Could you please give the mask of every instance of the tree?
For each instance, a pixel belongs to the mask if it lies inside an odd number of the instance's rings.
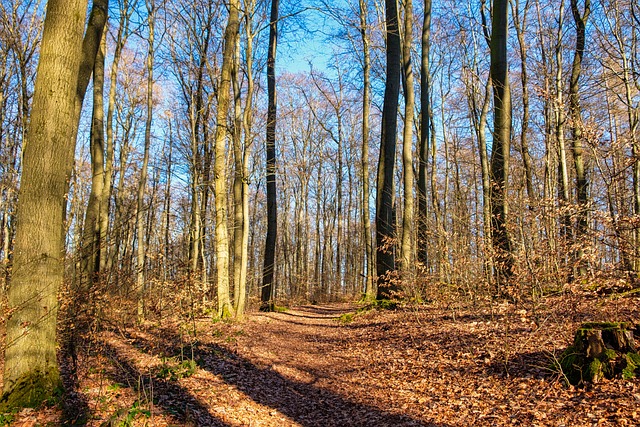
[[[146,119],[145,124],[143,158],[137,192],[136,217],[136,236],[137,242],[136,273],[136,287],[138,296],[137,301],[137,311],[138,321],[143,321],[145,314],[145,290],[146,286],[145,279],[145,254],[144,219],[145,209],[144,204],[145,194],[147,183],[147,178],[150,146],[151,142],[151,130],[153,119],[153,91],[154,77],[153,73],[154,67],[154,48],[155,20],[156,8],[154,0],[146,0],[147,14],[147,21],[149,29],[148,38],[147,64],[146,111]]]
[[[13,407],[34,406],[51,397],[61,385],[56,357],[57,292],[63,280],[64,264],[64,221],[67,189],[72,167],[78,121],[78,95],[82,89],[83,38],[87,2],[82,0],[49,0],[47,9],[30,122],[27,132],[28,143],[24,149],[24,161],[21,181],[14,255],[13,273],[8,294],[9,306],[12,312],[7,322],[7,334],[5,347],[4,392],[0,406],[4,409]],[[91,62],[89,70],[93,68],[91,52],[84,57]]]
[[[414,189],[413,152],[413,132],[415,99],[411,49],[413,36],[413,5],[412,0],[406,0],[405,4],[404,27],[404,35],[402,43],[402,57],[405,106],[403,137],[403,148],[402,152],[404,185],[404,201],[401,250],[402,258],[402,268],[405,273],[411,271],[414,260],[415,246],[413,236],[414,212],[414,199],[413,195]]]
[[[399,290],[397,281],[393,277],[396,269],[395,260],[395,247],[396,243],[395,216],[394,208],[395,202],[394,179],[397,130],[397,115],[401,68],[401,47],[398,20],[397,2],[393,0],[385,0],[386,46],[386,73],[381,135],[381,146],[378,167],[376,207],[376,260],[378,279],[377,299],[389,299]]]
[[[582,118],[580,107],[579,80],[582,73],[582,63],[585,47],[585,41],[586,23],[590,14],[590,0],[584,0],[584,13],[580,13],[577,0],[571,0],[572,15],[576,24],[576,47],[573,60],[570,80],[569,95],[573,154],[576,177],[577,200],[579,208],[576,232],[576,239],[577,249],[575,254],[576,260],[575,276],[582,277],[586,274],[587,266],[584,259],[583,240],[587,232],[588,202],[588,184],[583,155],[583,142],[584,134]]]
[[[362,221],[363,231],[365,238],[366,252],[364,273],[365,277],[365,295],[369,298],[374,296],[374,281],[375,275],[374,252],[371,231],[369,200],[370,195],[369,184],[369,153],[371,94],[371,65],[370,42],[368,33],[367,10],[365,0],[359,0],[359,5],[360,31],[363,48],[363,84],[362,107],[362,152],[361,156],[362,170]]]
[[[233,310],[230,300],[229,267],[229,242],[227,206],[227,177],[225,171],[226,166],[227,118],[230,107],[230,94],[232,83],[232,71],[235,61],[237,40],[239,33],[239,7],[238,0],[230,0],[228,21],[224,36],[224,48],[221,75],[218,91],[218,107],[216,120],[214,158],[214,178],[215,216],[216,221],[215,230],[215,240],[217,275],[218,315],[222,318],[228,318],[232,316]]]
[[[254,0],[247,0],[244,16],[246,43],[245,47],[247,88],[245,108],[241,111],[240,59],[239,36],[237,42],[233,73],[234,103],[234,118],[233,147],[235,172],[233,185],[234,205],[234,245],[233,256],[234,310],[236,318],[241,318],[245,312],[247,293],[248,247],[249,229],[249,174],[248,167],[252,138],[252,118],[254,88],[253,65],[253,45],[255,36],[253,28],[253,15],[255,11],[255,5]],[[240,140],[244,130],[244,146]]]
[[[93,102],[92,123],[90,137],[90,150],[92,174],[91,187],[91,192],[85,214],[84,227],[82,241],[82,270],[90,285],[98,281],[101,266],[104,266],[104,257],[105,251],[103,247],[107,231],[102,228],[104,224],[100,217],[102,206],[105,202],[105,173],[104,156],[105,152],[104,139],[104,70],[106,37],[103,33],[103,38],[95,61],[93,73]]]
[[[492,206],[492,239],[494,250],[496,254],[496,266],[498,293],[503,291],[502,286],[508,284],[513,272],[513,263],[511,243],[507,228],[508,210],[507,200],[511,130],[511,98],[508,75],[507,34],[508,24],[508,0],[495,0],[493,4],[491,40],[490,50],[491,62],[490,73],[493,87],[494,99],[494,125],[491,158],[491,193],[490,198]]]
[[[418,178],[417,187],[418,209],[417,235],[418,241],[418,261],[426,268],[428,264],[428,238],[427,219],[429,214],[427,197],[429,145],[431,130],[430,126],[432,113],[430,94],[431,88],[431,76],[429,55],[431,42],[431,0],[424,0],[423,21],[421,43],[421,63],[420,86],[420,106],[421,110],[418,155]]]
[[[267,65],[268,109],[266,135],[266,175],[267,197],[267,230],[264,257],[261,300],[263,310],[273,310],[273,288],[275,264],[275,256],[277,237],[277,198],[276,175],[276,148],[275,144],[276,132],[276,115],[277,111],[275,67],[277,45],[279,0],[272,0],[271,4],[269,45]]]

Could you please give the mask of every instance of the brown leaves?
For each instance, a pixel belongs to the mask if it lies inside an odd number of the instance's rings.
[[[436,307],[411,307],[396,311],[373,311],[357,314],[349,324],[334,320],[343,313],[355,310],[353,306],[299,307],[284,313],[254,313],[244,323],[197,323],[198,342],[181,333],[179,323],[132,332],[128,335],[102,334],[105,349],[81,356],[79,386],[89,411],[88,425],[98,426],[115,414],[130,418],[131,425],[256,426],[512,426],[629,426],[640,425],[640,381],[607,381],[582,388],[566,387],[550,362],[572,341],[572,332],[582,321],[614,318],[621,321],[638,318],[637,299],[585,301],[584,296],[576,295],[563,298],[550,298],[534,307],[517,307],[507,304],[485,308],[452,311]],[[46,417],[60,418],[59,412],[45,410],[16,414],[14,425],[46,425]],[[175,364],[194,358],[194,373],[189,376],[161,374]]]

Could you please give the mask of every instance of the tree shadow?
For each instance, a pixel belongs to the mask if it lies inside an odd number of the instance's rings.
[[[134,388],[142,388],[147,391],[146,395],[151,395],[150,391],[153,390],[153,396],[158,396],[154,401],[154,406],[162,408],[164,412],[170,415],[183,425],[188,425],[218,427],[229,427],[229,425],[213,415],[193,396],[176,382],[159,378],[155,376],[151,379],[148,373],[143,372],[137,368],[114,346],[104,341],[102,343],[104,353],[111,359],[118,368],[116,372],[108,373],[112,381],[124,384],[134,384]]]
[[[61,424],[67,426],[81,426],[85,425],[90,414],[89,404],[86,395],[80,391],[76,366],[76,362],[67,352],[61,351],[58,356],[61,380],[64,388],[63,398],[61,404],[62,413]]]
[[[493,375],[498,377],[535,378],[547,378],[557,376],[558,372],[554,371],[553,365],[554,361],[554,354],[548,351],[536,351],[534,352],[522,352],[513,354],[506,360],[503,358],[493,360],[487,367],[487,374]]]
[[[355,426],[418,426],[447,427],[447,424],[430,424],[403,414],[396,414],[346,398],[324,388],[314,385],[317,379],[307,383],[289,379],[269,367],[259,367],[247,359],[228,349],[216,344],[194,344],[193,355],[199,367],[222,378],[226,383],[233,386],[257,403],[277,410],[297,423],[305,427]],[[170,331],[162,330],[159,337],[175,355],[179,353],[180,338]],[[152,348],[155,344],[138,337],[140,348]]]

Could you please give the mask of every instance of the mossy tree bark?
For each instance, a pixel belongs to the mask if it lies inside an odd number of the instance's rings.
[[[64,266],[64,223],[68,185],[72,169],[78,122],[77,94],[80,86],[78,77],[82,59],[83,35],[87,6],[87,0],[50,0],[48,4],[33,99],[31,120],[27,132],[27,143],[24,149],[24,159],[17,213],[17,224],[12,278],[8,291],[10,315],[7,321],[7,334],[5,347],[4,390],[0,408],[34,406],[51,397],[60,385],[59,371],[56,358],[57,292],[63,280]]]
[[[635,378],[640,372],[640,356],[635,345],[634,334],[631,324],[622,322],[590,322],[582,324],[575,334],[574,342],[560,357],[559,363],[562,373],[568,382],[575,385],[585,382],[597,383],[604,378],[613,378],[618,375],[626,379]]]

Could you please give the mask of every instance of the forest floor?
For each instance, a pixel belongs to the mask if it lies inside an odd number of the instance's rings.
[[[358,312],[355,304],[304,305],[278,313],[250,313],[243,322],[216,322],[206,318],[187,323],[164,323],[102,332],[78,360],[77,381],[68,381],[67,387],[75,390],[56,406],[39,410],[26,410],[13,415],[11,425],[168,426],[567,426],[640,426],[640,380],[608,380],[582,387],[567,386],[551,362],[570,344],[577,325],[588,320],[640,321],[640,300],[636,298],[616,298],[570,293],[523,306],[504,303],[482,309],[432,305],[404,307],[394,311],[374,310]]]

